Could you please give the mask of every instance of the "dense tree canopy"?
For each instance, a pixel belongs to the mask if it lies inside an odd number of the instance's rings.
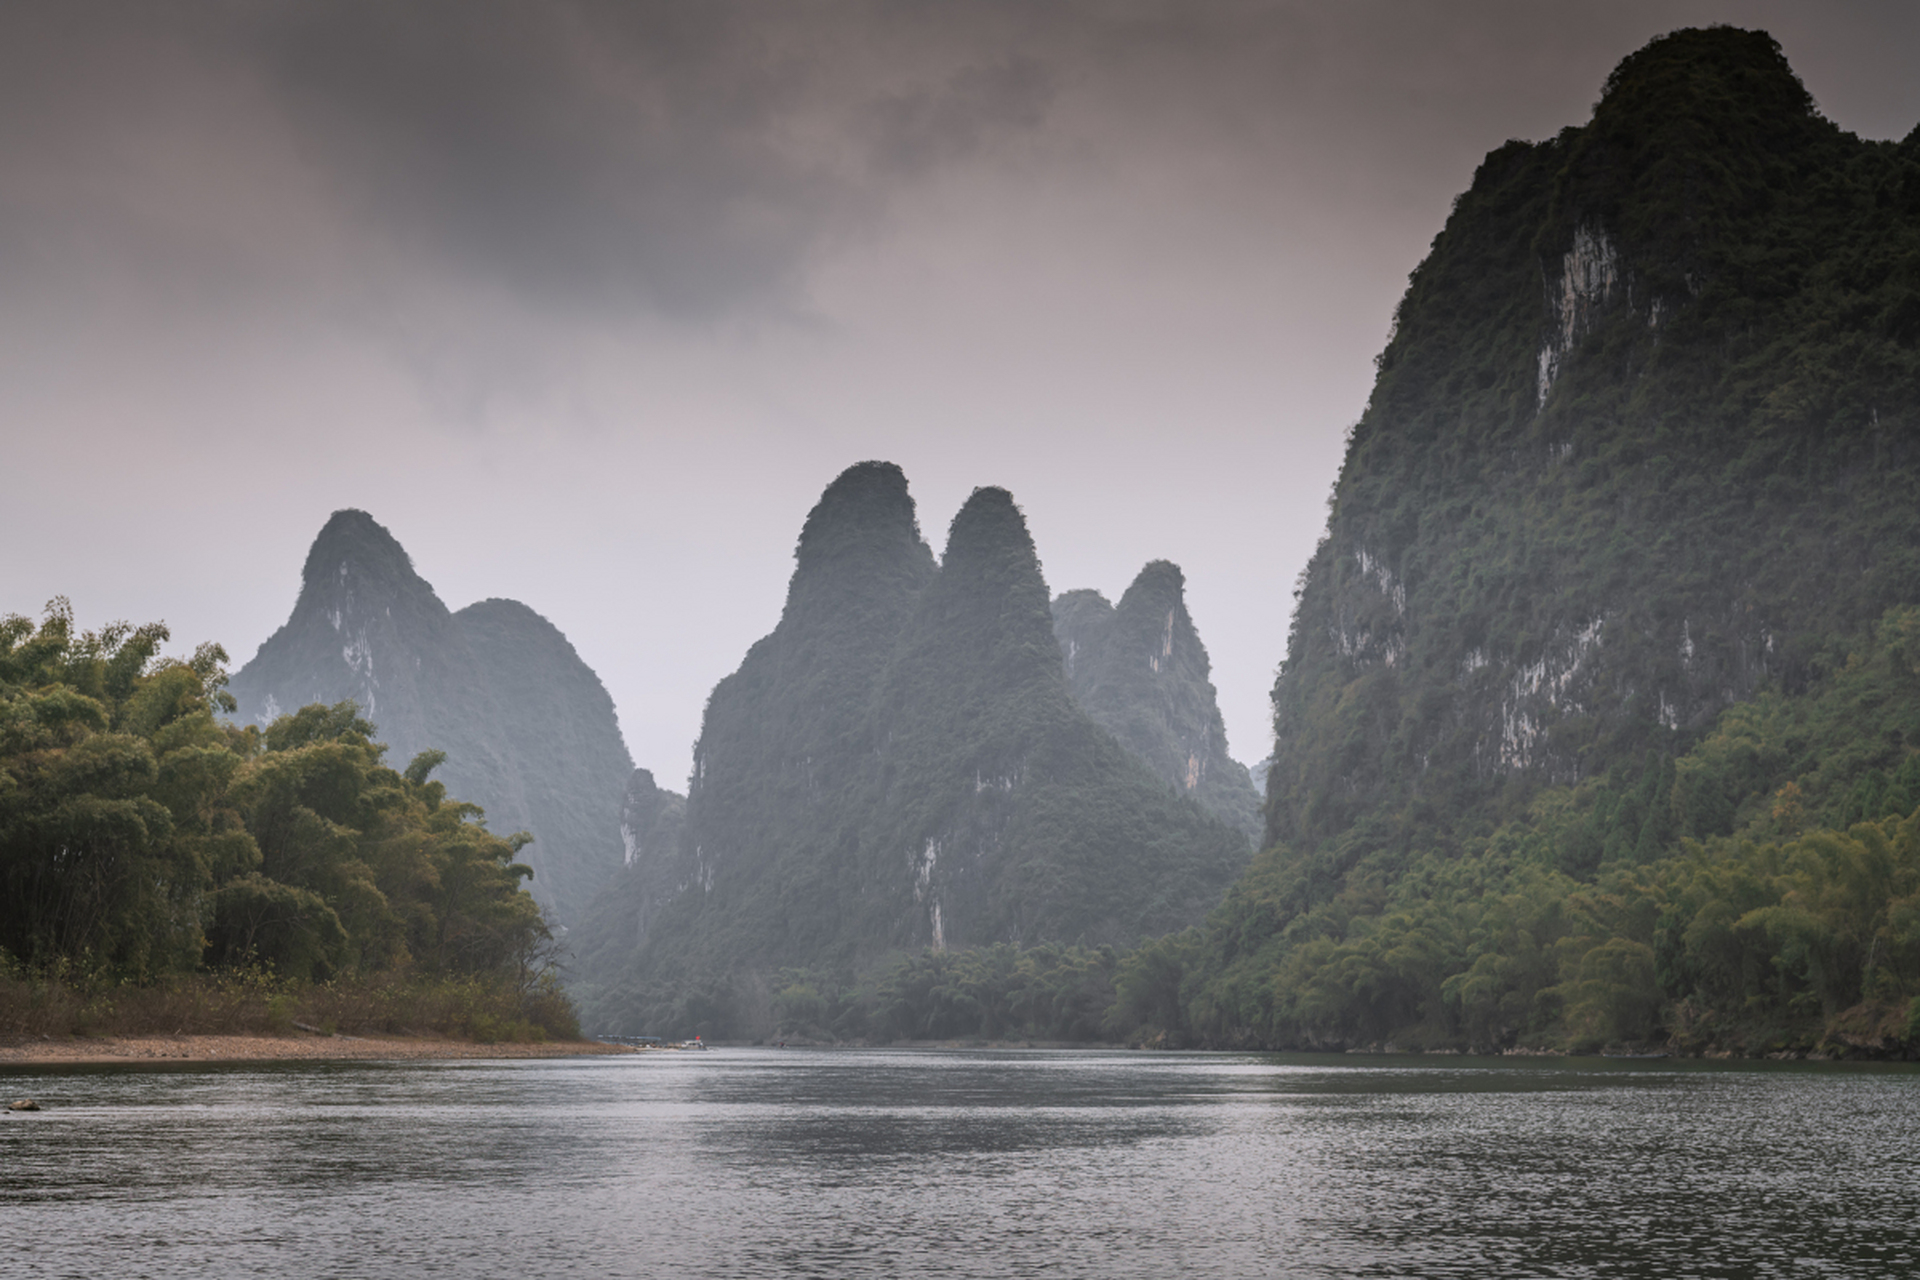
[[[445,753],[423,752],[402,773],[385,766],[374,729],[351,704],[306,707],[261,729],[223,724],[214,713],[230,708],[219,646],[203,645],[186,661],[159,656],[169,633],[161,624],[77,632],[69,604],[56,599],[38,626],[16,614],[0,620],[0,952],[26,967],[142,980],[213,966],[265,966],[298,978],[404,970],[449,974],[512,972],[528,964],[547,932],[514,856],[524,837],[504,839],[486,830],[479,808],[450,800],[430,775]]]

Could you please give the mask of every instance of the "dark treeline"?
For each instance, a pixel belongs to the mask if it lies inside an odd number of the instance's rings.
[[[1114,949],[1046,945],[1024,949],[1004,944],[970,950],[902,955],[855,981],[838,980],[814,971],[794,969],[779,973],[772,999],[775,1032],[784,1038],[884,1042],[961,1039],[1096,1042],[1114,1038],[1115,981],[1122,964]]]
[[[574,1035],[571,1010],[542,962],[551,942],[514,856],[522,840],[489,833],[477,807],[450,799],[430,775],[445,755],[425,751],[400,772],[386,766],[374,729],[351,705],[309,706],[264,728],[223,723],[215,712],[229,709],[221,648],[204,644],[186,661],[158,656],[168,631],[159,624],[78,632],[66,601],[55,600],[39,625],[16,614],[0,620],[0,968],[8,1015],[24,1029],[30,1005],[92,1009],[106,1025],[113,1001],[153,1003],[143,992],[245,974],[282,997],[318,985],[383,993],[377,1001],[336,999],[334,1008],[379,1008],[378,1023],[407,1023],[409,989],[439,1010],[436,1029],[495,1035]]]
[[[1125,988],[1116,1024],[1155,1027],[1176,1042],[1329,1048],[1393,1043],[1406,1048],[1575,1049],[1657,1043],[1682,1051],[1900,1053],[1920,1045],[1920,749],[1920,629],[1920,609],[1894,610],[1841,668],[1802,698],[1770,692],[1727,710],[1693,748],[1675,757],[1652,751],[1591,781],[1540,793],[1520,816],[1454,850],[1432,849],[1362,861],[1336,894],[1323,893],[1314,862],[1269,849],[1206,929],[1160,940],[1127,959],[1135,973],[1154,976]]]

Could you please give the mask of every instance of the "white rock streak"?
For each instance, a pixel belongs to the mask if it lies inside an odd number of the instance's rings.
[[[1577,699],[1571,696],[1573,684],[1601,640],[1604,620],[1595,618],[1573,635],[1563,647],[1520,669],[1511,680],[1502,707],[1502,736],[1499,761],[1503,768],[1515,770],[1529,768],[1544,730],[1544,713],[1551,710],[1564,714],[1579,710]]]
[[[920,903],[927,900],[932,894],[932,878],[940,849],[939,840],[928,839],[923,851],[916,860],[915,882],[913,892],[915,902]],[[929,920],[932,936],[932,950],[945,951],[944,929],[940,903],[935,899],[929,903]]]
[[[1385,598],[1398,618],[1404,621],[1407,613],[1406,586],[1379,560],[1363,547],[1356,550],[1354,557],[1361,581],[1372,584]],[[1368,627],[1349,629],[1346,622],[1346,611],[1343,606],[1337,613],[1338,622],[1331,630],[1331,637],[1342,656],[1357,661],[1367,661],[1376,643],[1374,631]],[[1379,643],[1379,657],[1385,665],[1392,666],[1406,652],[1405,638],[1393,629]]]
[[[1590,328],[1600,307],[1608,300],[1621,275],[1619,254],[1608,236],[1583,224],[1576,230],[1572,248],[1564,255],[1557,290],[1549,288],[1548,301],[1556,329],[1541,346],[1538,358],[1536,409],[1542,408],[1567,353]]]

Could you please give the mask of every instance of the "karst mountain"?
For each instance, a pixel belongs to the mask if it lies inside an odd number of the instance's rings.
[[[510,600],[488,599],[451,613],[388,530],[363,511],[341,510],[330,518],[309,549],[293,614],[230,680],[240,722],[266,723],[309,704],[354,701],[386,745],[388,763],[400,769],[422,751],[446,752],[434,775],[454,797],[482,806],[489,828],[502,836],[525,830],[534,838],[519,856],[535,872],[530,891],[562,929],[581,916],[598,888],[624,863],[620,805],[632,767],[608,693],[559,630],[531,608]]]
[[[1335,488],[1325,536],[1305,573],[1273,698],[1276,736],[1262,854],[1197,949],[1163,955],[1176,979],[1140,1010],[1206,1043],[1311,1046],[1716,1043],[1753,1051],[1798,1035],[1896,1036],[1920,957],[1900,905],[1918,886],[1902,822],[1920,800],[1920,697],[1912,648],[1920,582],[1920,129],[1898,142],[1863,141],[1825,119],[1767,34],[1717,28],[1674,32],[1626,58],[1606,81],[1590,119],[1542,142],[1509,142],[1487,155],[1410,281]]]
[[[698,744],[679,843],[630,871],[615,946],[591,938],[596,954],[621,959],[587,975],[585,1007],[596,1025],[750,1027],[764,1023],[766,991],[779,971],[800,966],[852,971],[890,953],[1056,942],[1122,946],[1199,922],[1247,861],[1249,842],[1131,752],[1076,703],[1054,631],[1047,587],[1023,516],[1006,490],[978,488],[955,517],[938,562],[921,534],[904,474],[890,463],[860,463],[834,480],[806,519],[781,621],[712,692]]]

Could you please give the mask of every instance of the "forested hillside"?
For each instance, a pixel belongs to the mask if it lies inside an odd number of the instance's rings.
[[[496,829],[532,835],[522,860],[534,870],[532,893],[562,929],[583,914],[598,887],[621,866],[620,805],[631,766],[609,694],[556,627],[517,601],[488,599],[451,614],[390,533],[364,511],[335,511],[314,541],[303,570],[302,588],[291,617],[230,681],[240,720],[264,725],[303,706],[353,701],[399,758],[434,749],[447,753],[441,771],[452,791],[484,807]]]
[[[630,867],[618,947],[580,937],[583,955],[624,955],[624,969],[583,968],[578,987],[591,1024],[661,1031],[770,1028],[784,969],[848,978],[894,954],[1012,944],[1128,944],[1199,920],[1246,862],[1247,841],[1158,778],[1073,703],[1053,632],[1048,593],[1023,517],[1005,490],[978,489],[955,518],[939,565],[921,537],[904,475],[889,463],[853,466],[826,490],[800,535],[786,606],[777,626],[712,693],[697,749],[681,845],[658,868]]]
[[[1608,80],[1591,121],[1538,145],[1512,141],[1489,154],[1410,282],[1366,412],[1353,430],[1325,536],[1306,573],[1274,698],[1277,750],[1268,783],[1267,850],[1204,932],[1164,942],[1129,970],[1131,1017],[1207,1043],[1499,1045],[1650,1040],[1741,1048],[1901,1034],[1920,973],[1916,944],[1911,635],[1920,574],[1920,130],[1900,143],[1863,142],[1823,119],[1767,35],[1721,28],[1673,33],[1626,59]]]

